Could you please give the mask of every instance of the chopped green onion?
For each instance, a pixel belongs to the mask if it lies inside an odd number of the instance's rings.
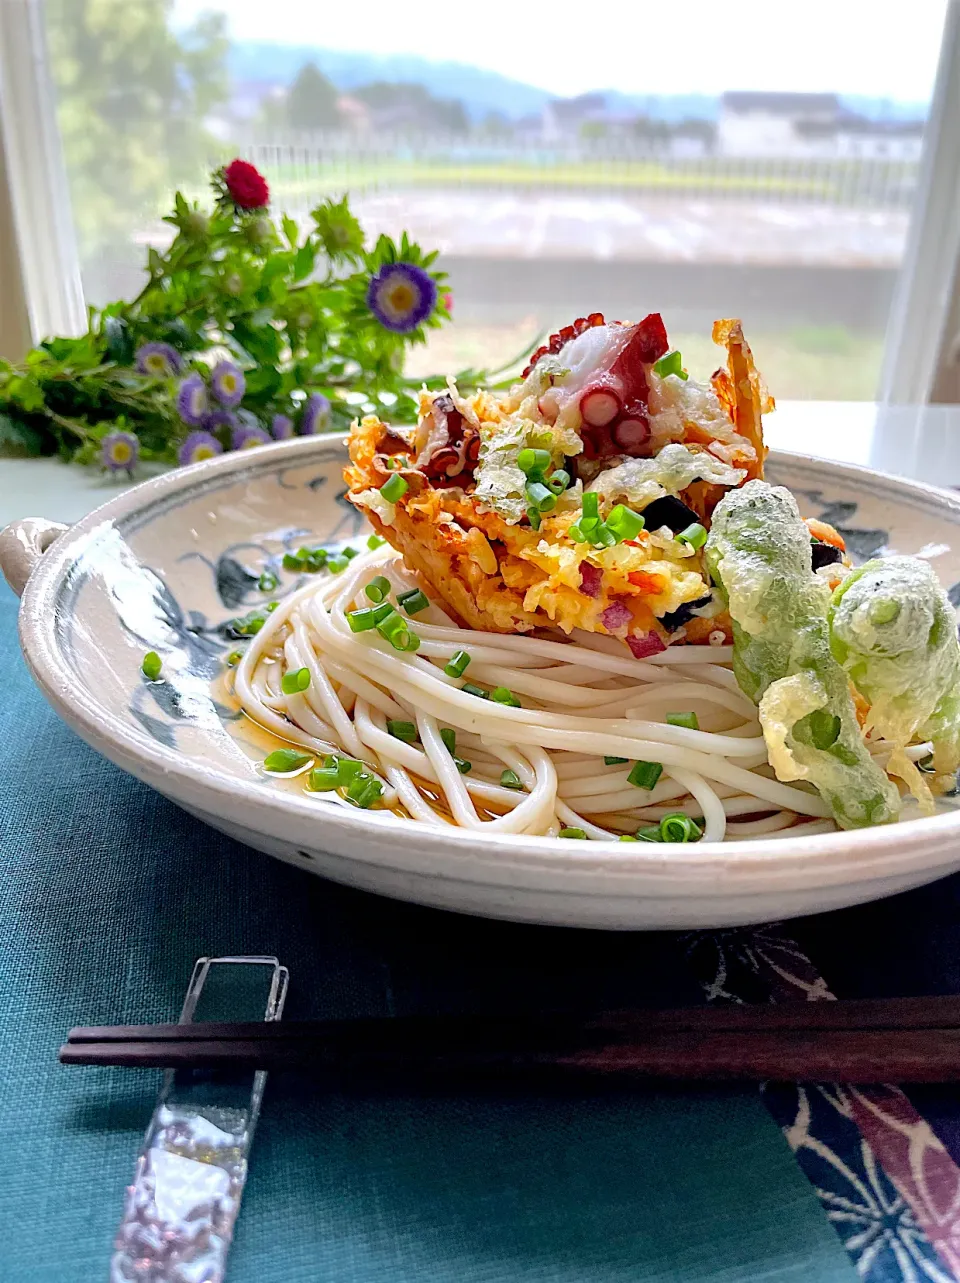
[[[511,769],[504,769],[501,774],[500,783],[502,787],[513,789],[521,789],[523,786],[519,776]]]
[[[443,671],[449,676],[453,678],[457,678],[461,677],[471,661],[470,655],[465,650],[459,650],[445,666]]]
[[[538,509],[531,507],[527,509],[527,515],[531,528],[535,531],[539,531],[541,524],[541,515]]]
[[[228,666],[236,666],[242,660],[242,652],[235,650],[226,655],[225,664]]]
[[[406,493],[409,487],[407,481],[398,474],[395,473],[384,483],[379,492],[387,502],[396,503]]]
[[[704,526],[699,523],[693,523],[675,535],[676,542],[684,543],[695,549],[699,549],[705,544],[707,537],[707,532]]]
[[[413,615],[429,607],[430,603],[427,597],[420,589],[416,588],[397,595],[398,603],[408,615]]]
[[[591,539],[601,524],[599,517],[593,516],[584,516],[580,519],[579,526],[587,540]]]
[[[245,616],[236,618],[230,621],[229,626],[230,631],[236,636],[253,636],[261,630],[265,622],[264,616],[252,610]]]
[[[464,692],[484,699],[489,698],[489,693],[481,688],[470,683],[465,683],[460,689]]]
[[[364,763],[360,760],[337,755],[327,756],[324,763],[325,767],[336,769],[338,777],[338,786],[344,787],[360,775],[367,773]]]
[[[302,559],[294,554],[286,553],[282,560],[283,569],[296,572],[304,569],[304,563]]]
[[[546,484],[554,494],[559,496],[570,486],[572,478],[566,470],[560,469],[554,471],[546,480]]]
[[[521,701],[507,688],[502,686],[498,686],[491,692],[490,697],[496,703],[512,707],[521,707]]]
[[[305,666],[295,671],[284,674],[281,680],[281,689],[283,694],[291,695],[303,692],[309,687],[311,680],[310,670]]]
[[[868,611],[870,622],[876,625],[882,625],[893,622],[899,616],[901,607],[899,602],[893,599],[877,598],[870,606]]]
[[[628,757],[610,756],[605,755],[603,759],[605,765],[609,766],[612,765],[625,764],[629,761]]]
[[[384,601],[389,595],[391,586],[389,580],[384,575],[378,575],[365,586],[365,595],[373,602],[378,604]]]
[[[571,839],[584,840],[588,837],[586,833],[582,828],[574,827],[565,827],[560,830],[557,836],[564,839]]]
[[[665,720],[668,725],[694,730],[699,730],[699,725],[697,715],[691,711],[686,712],[667,712]]]
[[[272,601],[267,603],[266,608],[265,607],[267,613],[273,613],[279,606],[279,601]]]
[[[376,624],[378,632],[397,650],[402,652],[413,651],[419,648],[420,638],[408,628],[403,618],[395,611],[391,610],[390,614],[386,616]]]
[[[307,786],[310,791],[325,792],[334,790],[339,787],[339,777],[336,767],[321,767],[312,769],[308,777]]]
[[[567,534],[575,543],[584,543],[588,542],[579,523],[574,522],[568,527]]]
[[[618,541],[617,537],[611,529],[604,523],[598,523],[591,540],[595,546],[602,547],[611,547],[616,545]]]
[[[326,552],[322,549],[311,549],[305,546],[303,546],[297,550],[295,555],[298,560],[305,563],[320,552]]]
[[[385,601],[380,604],[372,608],[372,616],[376,625],[378,625],[392,614],[396,613],[392,604],[388,601]]]
[[[367,548],[372,551],[382,546],[387,540],[376,534],[371,534],[367,540]]]
[[[618,840],[621,842],[636,842],[640,839],[633,835],[620,835]]]
[[[442,728],[439,733],[441,739],[450,755],[454,757],[456,750],[456,731],[450,728]]]
[[[525,488],[525,493],[530,505],[541,513],[545,513],[555,509],[557,502],[557,496],[545,485],[541,482],[529,482]]]
[[[663,839],[659,825],[651,825],[638,829],[635,836],[638,841],[655,842],[661,842]]]
[[[258,580],[258,587],[261,592],[270,592],[278,586],[278,579],[272,570],[262,572]]]
[[[670,375],[675,375],[686,381],[689,374],[683,369],[681,353],[673,349],[659,359],[653,366],[653,370],[659,377],[664,378]]]
[[[153,681],[157,680],[160,676],[162,668],[162,660],[156,651],[149,651],[144,656],[141,665],[141,670],[144,676],[149,680]]]
[[[663,771],[663,765],[657,762],[637,761],[628,776],[628,783],[646,791],[653,790]]]
[[[326,568],[332,573],[336,574],[342,572],[349,565],[349,559],[342,556],[336,556],[328,559],[326,563]]]
[[[317,548],[310,551],[305,561],[305,569],[310,573],[315,573],[323,569],[328,563],[330,559],[326,549],[322,548]]]
[[[582,502],[582,510],[581,525],[583,528],[584,518],[588,519],[599,520],[599,498],[597,492],[584,492]]]
[[[630,509],[623,505],[616,505],[609,514],[605,524],[619,542],[629,539],[634,539],[638,533],[643,530],[645,523],[644,518]]]
[[[367,809],[382,796],[383,787],[381,782],[364,770],[353,778],[347,787],[345,793],[346,798],[355,803],[363,809]]]
[[[548,450],[524,448],[520,451],[517,457],[517,464],[527,477],[540,477],[551,464],[551,454]]]
[[[415,742],[418,737],[417,727],[414,722],[388,719],[387,722],[387,730],[390,735],[404,742],[411,743]]]
[[[698,841],[703,833],[694,820],[682,813],[674,813],[663,817],[660,822],[660,831],[662,841],[669,843]]]
[[[456,756],[453,759],[455,765],[458,771],[462,774],[469,773],[472,769],[472,763]]]
[[[344,557],[348,560],[351,560],[359,554],[358,550],[349,545],[348,545],[341,549],[340,556]]]
[[[280,749],[272,751],[265,759],[263,765],[266,771],[284,773],[294,771],[304,766],[311,761],[310,755],[291,749]]]
[[[352,632],[361,632],[370,630],[376,627],[377,623],[374,608],[362,608],[347,612],[346,618]]]

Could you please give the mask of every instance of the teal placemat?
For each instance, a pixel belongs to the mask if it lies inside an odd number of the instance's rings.
[[[16,650],[13,597],[0,592],[0,726],[4,760],[0,797],[0,1278],[6,1283],[81,1283],[106,1277],[111,1241],[160,1078],[152,1072],[61,1069],[55,1049],[72,1024],[175,1017],[194,958],[201,954],[276,953],[292,970],[289,1017],[441,1010],[503,1010],[594,999],[603,1003],[699,1001],[700,993],[685,965],[682,942],[671,936],[587,933],[479,921],[392,902],[335,886],[244,848],[200,824],[90,751],[52,715],[30,681]],[[578,1094],[447,1095],[435,1097],[363,1094],[321,1096],[295,1080],[275,1078],[268,1090],[229,1273],[229,1283],[407,1283],[752,1281],[831,1283],[856,1277],[809,1184],[754,1089]]]

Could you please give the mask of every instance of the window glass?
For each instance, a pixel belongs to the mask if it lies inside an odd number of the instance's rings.
[[[48,36],[87,298],[96,304],[136,292],[145,249],[168,235],[161,218],[176,186],[200,196],[208,169],[237,153],[261,165],[272,184],[275,208],[301,213],[326,194],[348,191],[370,235],[407,229],[427,247],[438,247],[451,277],[456,320],[416,354],[417,372],[506,362],[537,336],[592,310],[627,319],[660,309],[690,368],[705,373],[716,361],[708,330],[714,317],[740,314],[771,388],[780,397],[869,399],[875,394],[891,297],[902,258],[945,9],[944,0],[915,0],[910,9],[851,0],[810,0],[801,8],[744,0],[734,6],[676,0],[671,5],[610,2],[592,16],[588,6],[523,6],[490,0],[480,8],[430,0],[335,6],[308,0],[46,0]]]

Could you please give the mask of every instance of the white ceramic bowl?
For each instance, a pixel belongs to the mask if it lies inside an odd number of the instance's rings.
[[[628,845],[429,830],[384,814],[348,810],[284,790],[255,767],[263,753],[243,720],[230,722],[230,710],[217,703],[210,684],[232,644],[216,630],[222,622],[266,599],[253,578],[266,558],[310,540],[329,544],[361,534],[359,517],[342,497],[343,439],[303,439],[232,454],[151,480],[120,495],[68,530],[42,521],[17,522],[0,535],[0,563],[22,598],[19,632],[26,660],[52,707],[94,748],[201,819],[262,851],[335,880],[403,899],[493,917],[597,928],[695,928],[750,923],[835,908],[891,894],[960,869],[960,812],[836,836],[671,846]],[[793,489],[807,515],[821,516],[842,528],[853,555],[862,559],[882,549],[927,555],[960,602],[960,497],[861,469],[775,452],[768,465],[768,477]],[[145,683],[138,672],[142,655],[151,648],[163,655],[165,683]],[[291,589],[294,578],[285,574],[275,596]]]

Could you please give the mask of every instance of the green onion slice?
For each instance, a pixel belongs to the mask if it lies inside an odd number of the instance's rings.
[[[699,549],[705,544],[707,537],[707,532],[704,526],[699,523],[693,523],[675,535],[675,541],[686,544],[694,549]]]
[[[628,758],[616,756],[605,755],[603,759],[605,765],[609,766],[612,765],[626,764],[629,760]]]
[[[663,767],[661,763],[645,761],[637,761],[628,775],[628,782],[641,789],[649,791],[654,788],[662,773]]]
[[[576,827],[566,827],[559,830],[558,837],[564,839],[568,839],[587,840],[587,834],[582,828]]]
[[[408,615],[413,615],[429,607],[429,600],[420,588],[416,588],[397,595],[398,603]]]
[[[276,588],[279,582],[277,577],[272,570],[267,570],[260,574],[258,581],[258,587],[261,592],[269,592]]]
[[[376,627],[377,623],[374,608],[360,608],[346,613],[347,621],[352,632],[361,632],[370,630]]]
[[[489,694],[492,701],[506,706],[515,707],[521,707],[521,701],[507,688],[502,686],[498,686]]]
[[[367,539],[367,548],[372,551],[384,545],[386,540],[377,534],[371,534]]]
[[[675,375],[686,381],[689,375],[683,368],[681,352],[675,350],[671,350],[653,364],[653,371],[661,378],[671,375]]]
[[[616,505],[609,514],[605,523],[608,530],[612,532],[618,542],[633,539],[643,530],[645,523],[644,518],[630,509],[623,505]]]
[[[302,752],[291,749],[280,749],[272,751],[265,759],[262,766],[268,771],[278,773],[285,773],[295,771],[308,764],[311,760],[311,756]]]
[[[396,472],[384,484],[380,489],[380,493],[387,502],[395,503],[402,498],[409,488],[406,480]]]
[[[523,786],[519,776],[511,769],[504,769],[501,774],[500,783],[502,787],[513,789],[521,789]]]
[[[465,650],[458,650],[444,668],[444,672],[449,676],[453,678],[457,678],[461,677],[471,661],[470,655]]]
[[[599,520],[599,498],[597,492],[587,492],[583,493],[581,525],[582,529],[584,525],[584,519],[591,520]]]
[[[417,727],[414,722],[389,719],[387,721],[387,730],[390,735],[404,742],[411,743],[415,742],[418,737]]]
[[[472,769],[472,763],[459,757],[454,757],[453,760],[458,771],[462,774],[469,773]]]
[[[675,813],[663,817],[660,822],[661,841],[671,843],[697,841],[702,836],[702,831],[694,820],[682,813]]]
[[[667,724],[676,727],[680,727],[693,730],[699,730],[699,725],[696,713],[689,711],[683,712],[668,712],[665,719]]]
[[[551,463],[551,455],[549,451],[542,449],[535,449],[525,448],[520,451],[517,457],[517,464],[527,477],[541,477]]]
[[[319,767],[312,770],[308,775],[307,786],[310,791],[321,792],[334,791],[339,785],[339,777],[336,767]]]
[[[364,591],[367,598],[376,604],[382,603],[389,595],[391,586],[389,580],[384,575],[378,575],[366,585]]]
[[[464,692],[483,699],[489,698],[489,693],[481,688],[470,683],[465,683],[460,689]]]
[[[454,757],[456,750],[456,731],[450,728],[442,728],[439,733],[441,739],[449,754]]]
[[[301,693],[309,687],[311,680],[310,670],[306,667],[302,667],[296,671],[285,673],[281,680],[281,689],[283,694],[290,695]]]

